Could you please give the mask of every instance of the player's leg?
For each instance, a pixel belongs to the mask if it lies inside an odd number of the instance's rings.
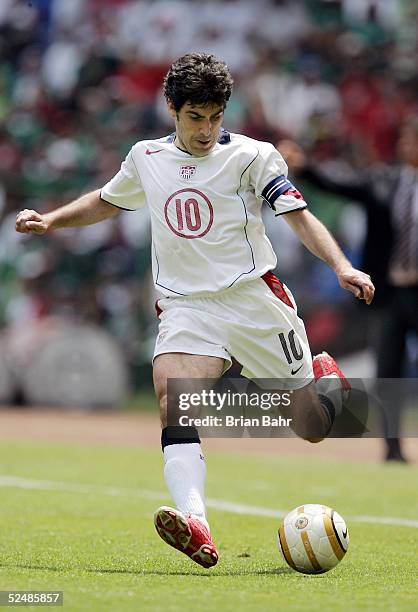
[[[159,508],[155,515],[155,523],[158,533],[166,542],[185,553],[202,566],[210,567],[216,564],[218,557],[216,549],[210,536],[205,507],[204,491],[206,467],[197,430],[192,427],[182,429],[180,438],[178,428],[167,425],[167,379],[216,379],[221,376],[224,366],[224,358],[178,353],[163,353],[154,358],[154,386],[159,405],[162,430],[161,444],[164,455],[164,475],[169,490],[177,509],[166,507]]]
[[[322,353],[313,358],[314,375],[315,379],[300,388],[291,390],[292,395],[290,405],[282,405],[280,410],[281,416],[287,419],[291,419],[291,430],[305,440],[314,443],[320,442],[329,435],[337,418],[344,413],[345,401],[349,396],[350,385],[334,359],[328,353]],[[355,420],[356,427],[362,429],[362,422]],[[343,434],[346,431],[343,423]],[[283,384],[282,378],[279,383]]]
[[[393,289],[387,300],[380,323],[379,334],[377,345],[377,379],[401,378],[404,365],[406,350],[407,332],[411,327],[408,320],[403,295],[404,289]],[[382,409],[382,414],[386,447],[385,460],[397,460],[402,462],[406,461],[401,449],[400,432],[400,417],[403,406],[403,400],[397,388],[387,383],[381,393]],[[416,301],[411,300],[411,305],[416,306]]]
[[[290,406],[282,407],[280,412],[284,418],[291,419],[292,429],[298,436],[312,443],[319,442],[325,438],[332,425],[331,417],[321,401],[315,388],[314,381],[302,388],[293,390]]]
[[[325,353],[312,358],[304,324],[298,315],[294,299],[290,291],[273,275],[269,275],[243,288],[240,298],[240,319],[231,332],[233,339],[231,352],[243,366],[242,375],[251,378],[271,380],[265,382],[270,386],[277,383],[277,390],[292,390],[292,399],[288,408],[280,408],[284,417],[292,419],[292,429],[301,437],[312,442],[319,442],[329,434],[335,418],[342,410],[343,394],[349,385],[333,358]]]
[[[313,357],[313,369],[315,381],[314,388],[322,411],[326,416],[330,424],[323,437],[327,437],[330,433],[336,420],[345,412],[345,416],[348,417],[346,402],[350,395],[351,385],[342,372],[334,358],[325,351]],[[340,435],[348,433],[347,426],[349,426],[346,419],[342,424],[340,420]],[[359,432],[363,430],[363,420],[359,421],[355,420],[356,425],[355,430]],[[321,441],[319,440],[309,440],[312,441]]]

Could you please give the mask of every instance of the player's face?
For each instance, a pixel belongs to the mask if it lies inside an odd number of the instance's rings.
[[[217,142],[223,118],[224,111],[223,107],[211,104],[204,106],[194,106],[187,102],[182,107],[180,111],[176,111],[170,102],[168,105],[169,111],[175,121],[176,129],[176,135],[175,144],[180,148],[185,150],[195,156],[204,156],[209,154]]]

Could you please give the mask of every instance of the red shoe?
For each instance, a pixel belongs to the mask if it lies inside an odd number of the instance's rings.
[[[338,366],[334,358],[324,351],[321,353],[313,357],[313,369],[315,380],[324,377],[336,376],[340,379],[343,392],[349,392],[351,389],[351,385]]]
[[[217,564],[218,559],[218,555],[216,547],[207,528],[199,519],[185,515],[178,510],[165,506],[161,506],[155,513],[154,518],[154,522],[157,532],[164,541],[173,547],[189,556],[194,561],[205,568],[209,568]]]

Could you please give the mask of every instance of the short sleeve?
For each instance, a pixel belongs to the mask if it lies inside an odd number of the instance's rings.
[[[145,194],[136,168],[132,156],[132,149],[121,165],[119,172],[107,183],[103,187],[100,195],[103,200],[123,209],[132,211],[141,208],[145,205]]]
[[[269,143],[259,142],[259,149],[257,157],[254,161],[250,168],[250,182],[254,189],[256,196],[266,201],[276,214],[275,216],[306,208],[307,205],[302,195],[287,177],[288,173],[287,165],[279,152]]]

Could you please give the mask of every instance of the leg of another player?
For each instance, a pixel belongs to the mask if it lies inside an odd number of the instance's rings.
[[[165,507],[160,508],[155,514],[155,522],[158,533],[169,544],[180,550],[205,567],[209,567],[217,563],[217,551],[210,537],[205,507],[204,492],[206,467],[197,430],[192,427],[188,428],[187,438],[179,438],[176,434],[176,427],[167,426],[167,380],[179,378],[186,379],[217,379],[221,376],[225,361],[221,358],[179,353],[168,353],[157,356],[154,361],[154,383],[156,395],[159,403],[162,432],[161,442],[164,455],[164,476],[171,495],[179,511]]]
[[[380,325],[377,352],[377,379],[401,378],[405,359],[407,344],[407,333],[411,326],[408,320],[408,304],[405,304],[403,299],[405,290],[397,289],[389,296]],[[402,452],[400,435],[401,427],[401,414],[403,406],[403,401],[394,385],[388,385],[386,389],[382,394],[382,414],[384,429],[386,451],[385,460],[407,462]],[[416,307],[416,300],[410,300],[412,308]]]

